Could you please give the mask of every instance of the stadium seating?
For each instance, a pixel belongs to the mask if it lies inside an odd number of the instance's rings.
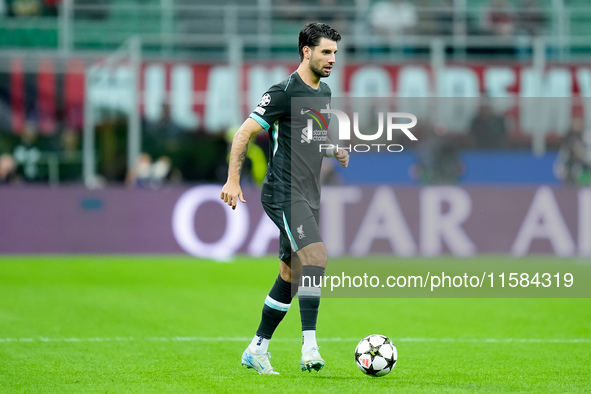
[[[73,41],[72,48],[76,50],[113,50],[132,34],[140,34],[146,37],[144,42],[155,44],[162,42],[161,34],[180,34],[199,35],[205,39],[210,38],[223,39],[229,35],[263,35],[267,37],[292,36],[299,31],[302,23],[312,15],[321,20],[330,20],[336,15],[329,6],[322,8],[322,3],[301,0],[297,2],[285,2],[269,1],[271,7],[265,8],[256,0],[235,1],[229,0],[220,0],[214,3],[203,0],[178,0],[169,2],[174,7],[167,13],[160,0],[104,0],[100,1],[76,0],[74,4],[71,36]],[[0,25],[0,44],[4,49],[18,48],[58,49],[61,24],[59,17],[30,17],[5,17]],[[538,3],[549,20],[544,29],[544,36],[557,37],[558,30],[562,25],[567,35],[563,40],[574,55],[591,53],[591,46],[588,38],[591,34],[591,15],[587,0],[572,0],[567,3],[563,22],[559,21],[560,13],[556,11],[554,1],[544,0]],[[338,16],[346,21],[347,35],[362,32],[371,33],[365,17],[372,2],[349,0],[337,3],[342,11]],[[467,14],[469,25],[478,26],[483,8],[491,1],[487,0],[474,0],[467,3]],[[427,7],[443,7],[445,3],[440,0],[416,2],[425,19],[436,17],[429,12]],[[436,35],[437,31],[423,29],[421,34]],[[268,22],[261,24],[261,14]],[[249,45],[269,45],[255,42]],[[279,44],[275,52],[283,51]],[[514,10],[519,2],[513,0]],[[366,10],[360,13],[356,6]],[[270,52],[261,51],[262,57]]]

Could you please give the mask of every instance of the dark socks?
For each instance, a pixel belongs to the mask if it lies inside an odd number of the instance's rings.
[[[283,280],[280,275],[277,278],[266,299],[263,308],[261,321],[258,329],[256,335],[262,338],[271,339],[273,333],[288,311],[292,300],[292,284]]]
[[[298,291],[298,295],[302,327],[302,331],[312,330],[316,330],[316,326],[321,292],[321,286],[324,276],[325,268],[316,266],[302,266],[302,276],[300,280],[300,285]]]

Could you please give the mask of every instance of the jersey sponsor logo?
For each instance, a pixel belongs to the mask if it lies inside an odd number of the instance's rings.
[[[262,97],[258,105],[259,107],[263,107],[268,105],[271,101],[271,96],[267,93],[265,93]]]
[[[296,228],[296,229],[298,233],[299,239],[302,239],[306,237],[306,236],[303,230],[303,224]]]
[[[306,131],[307,130],[303,130],[301,136],[301,143],[306,143],[310,144],[312,139],[311,139]]]
[[[323,129],[328,130],[328,126],[326,121],[322,115],[322,114],[315,110],[311,108],[307,107],[303,107],[301,110],[301,114],[304,115],[304,114],[310,116],[318,125],[321,129]],[[327,111],[323,109],[322,111]]]
[[[314,129],[313,124],[311,119],[309,119],[307,127],[303,128],[301,134],[301,143],[307,143],[311,145],[312,141],[317,142],[326,142],[327,140],[328,131],[324,129]]]
[[[326,142],[328,135],[328,130],[316,129],[313,128],[312,119],[308,119],[308,126],[303,128],[300,138],[300,143],[312,144],[312,141],[323,143],[321,142]]]
[[[256,107],[254,111],[255,112],[261,115],[265,115],[264,114],[266,111],[266,109],[259,106],[260,107]]]
[[[308,115],[311,119],[307,119],[307,126],[302,130],[301,143],[315,141],[326,141],[326,137],[328,129],[327,123],[323,116],[317,111],[308,107],[304,107],[300,110],[302,115]],[[321,128],[318,131],[313,129],[314,121]],[[325,111],[324,109],[321,111]]]

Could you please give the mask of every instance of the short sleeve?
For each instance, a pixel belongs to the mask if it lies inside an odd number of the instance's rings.
[[[259,123],[264,129],[268,130],[274,122],[283,116],[289,114],[290,110],[289,102],[286,98],[286,94],[282,90],[272,86],[267,92],[263,94],[259,103],[252,113],[251,112],[250,117]]]

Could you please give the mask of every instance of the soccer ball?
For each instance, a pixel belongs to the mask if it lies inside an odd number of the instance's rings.
[[[387,375],[394,367],[397,361],[397,350],[393,343],[389,338],[382,335],[371,335],[362,339],[357,346],[355,350],[355,361],[359,369],[365,374],[378,377]]]

